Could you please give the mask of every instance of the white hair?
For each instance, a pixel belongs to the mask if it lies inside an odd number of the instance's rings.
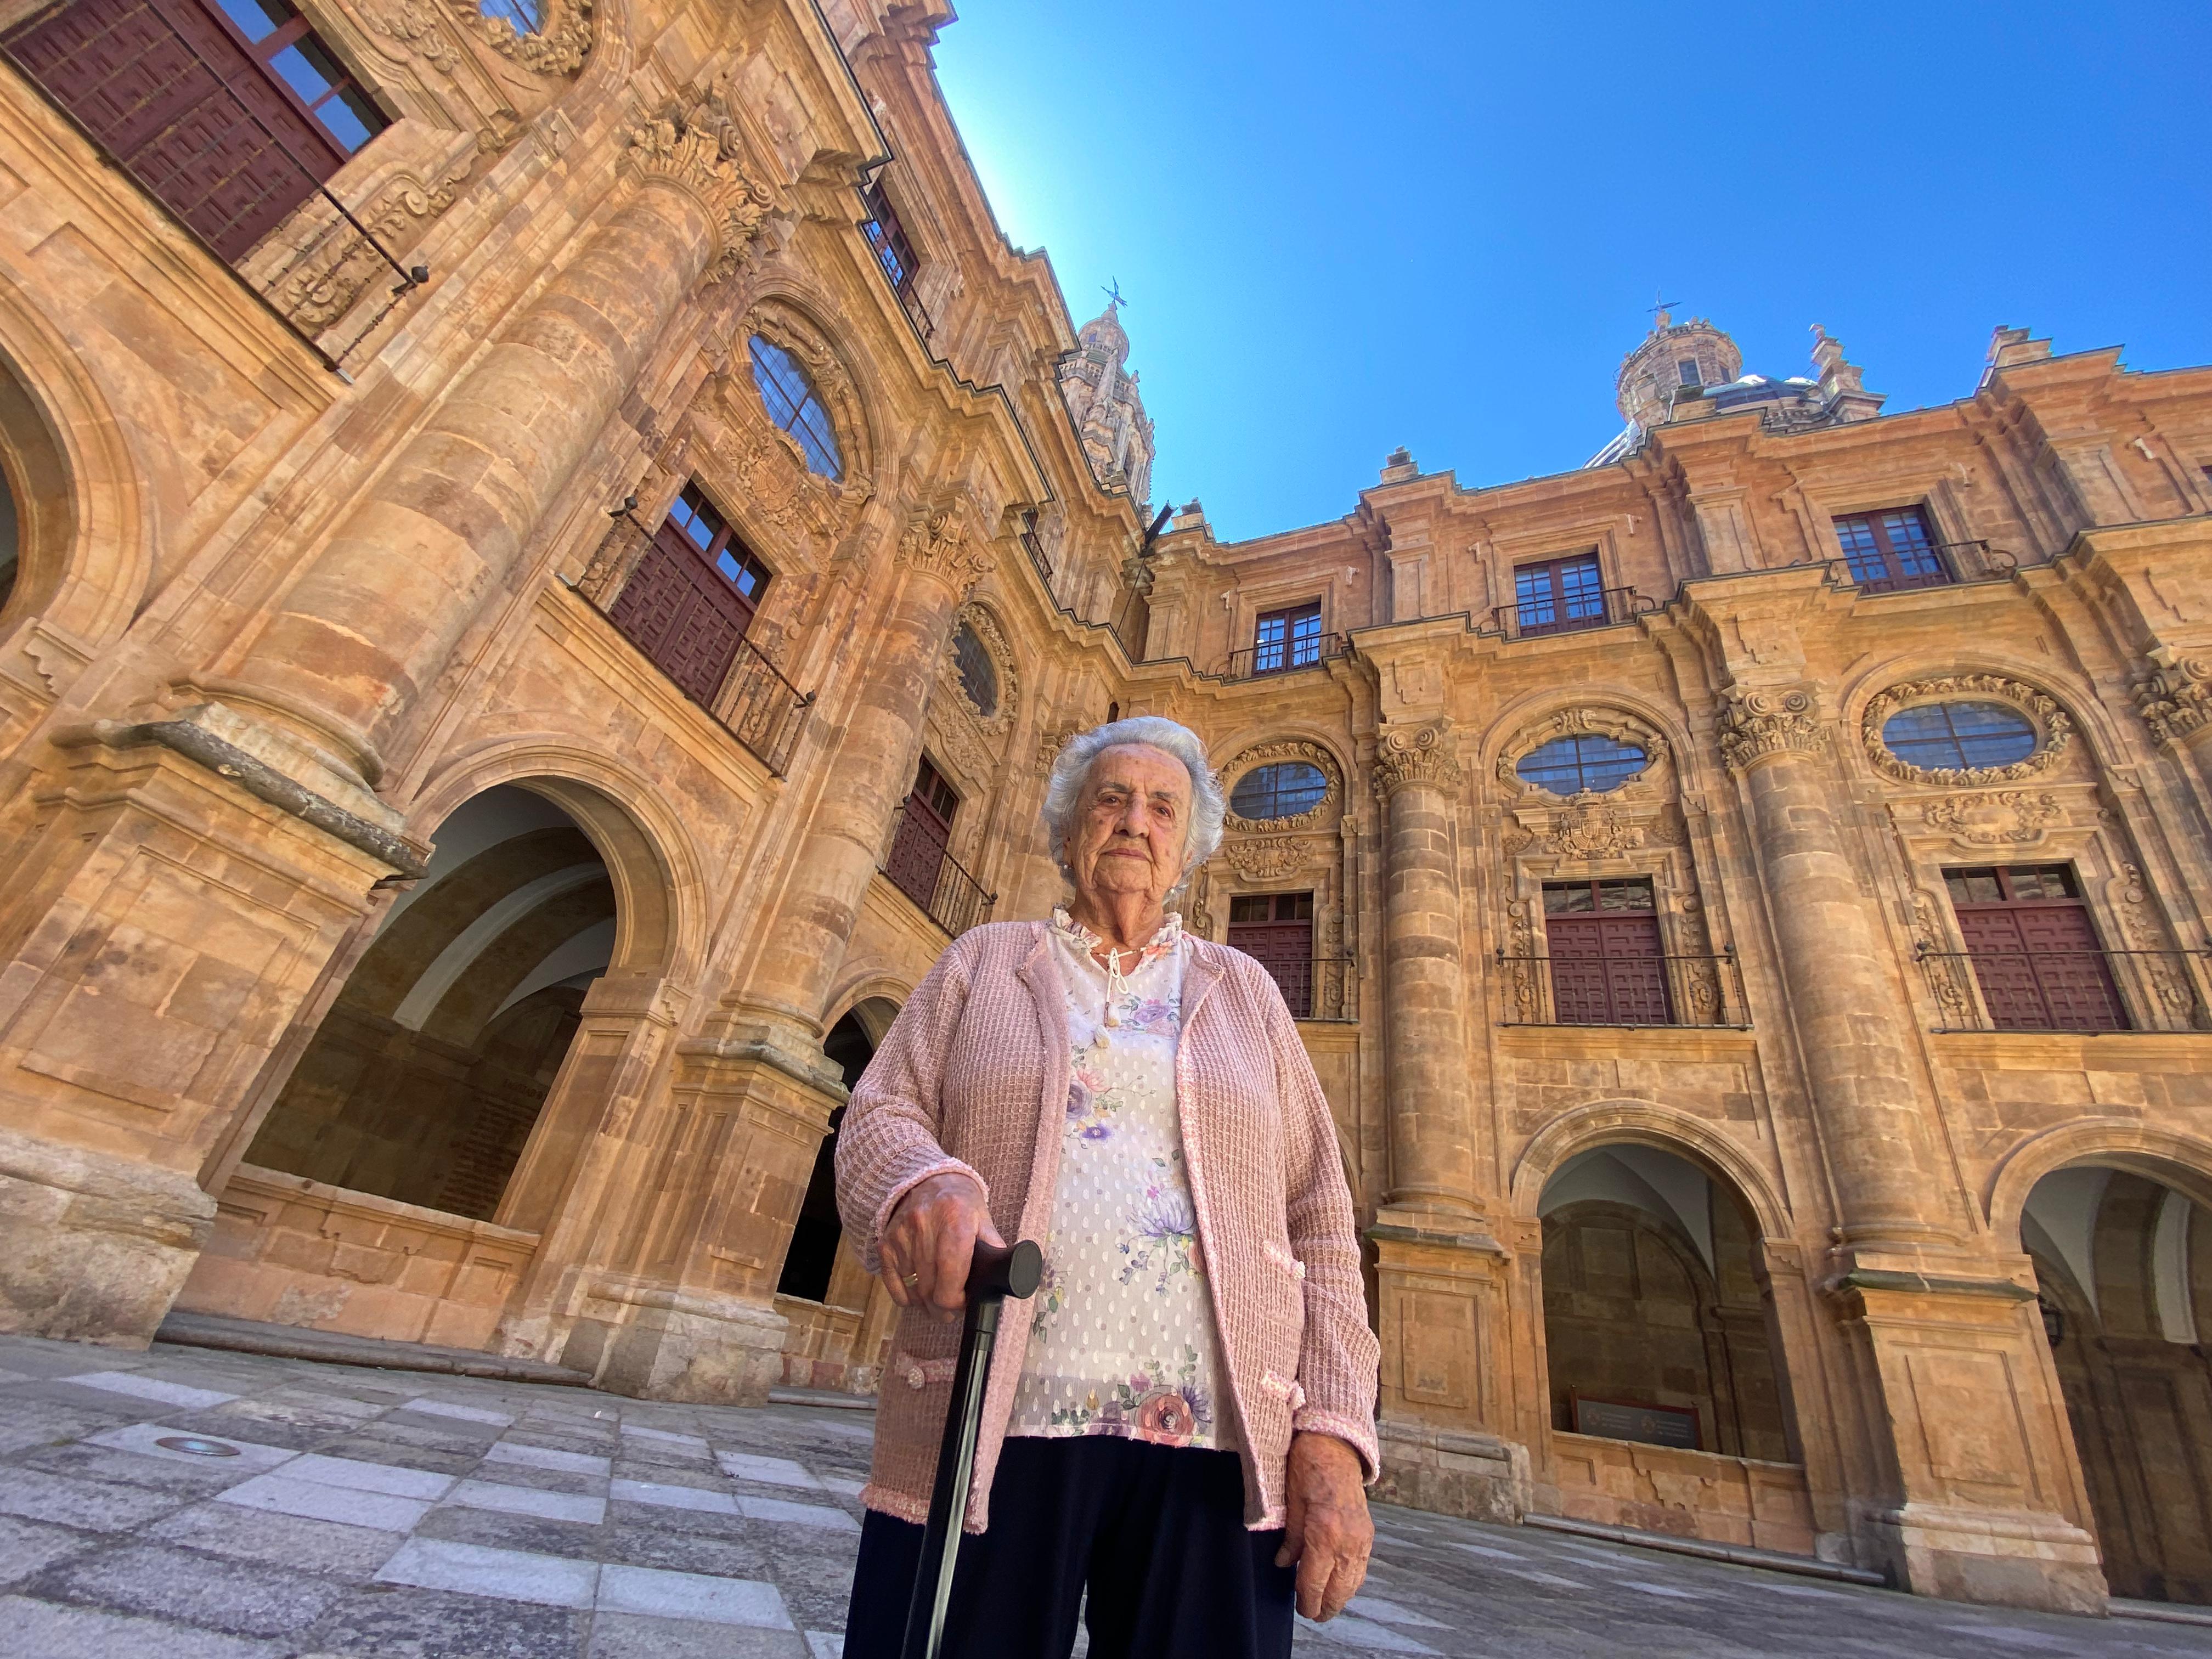
[[[1071,739],[1054,762],[1042,811],[1049,833],[1051,856],[1065,872],[1068,868],[1067,848],[1091,768],[1100,753],[1119,745],[1140,744],[1162,750],[1182,763],[1191,781],[1192,798],[1182,879],[1212,856],[1220,843],[1227,806],[1225,794],[1208,763],[1203,742],[1188,728],[1163,716],[1133,716],[1103,725]]]

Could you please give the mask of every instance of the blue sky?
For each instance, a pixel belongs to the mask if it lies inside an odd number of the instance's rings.
[[[2119,343],[2139,370],[2212,362],[2212,8],[2203,2],[1999,3],[1486,5],[1389,0],[1326,7],[1291,0],[963,0],[937,51],[946,94],[1009,237],[1048,251],[1079,323],[1103,305],[1100,285],[1117,277],[1159,447],[1155,500],[1202,498],[1218,536],[1234,540],[1340,516],[1397,444],[1472,487],[1576,467],[1618,429],[1612,377],[1661,296],[1730,331],[1756,371],[1806,374],[1812,322],[1840,338],[1892,412],[1969,395],[1994,325],[2031,325],[2063,351]]]

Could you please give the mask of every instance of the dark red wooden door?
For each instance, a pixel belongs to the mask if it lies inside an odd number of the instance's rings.
[[[947,853],[951,823],[958,805],[958,796],[925,756],[902,813],[884,873],[924,911],[931,910]]]
[[[1238,896],[1231,901],[1227,944],[1256,959],[1275,980],[1292,1017],[1302,1019],[1311,1017],[1313,973],[1313,902],[1311,892],[1291,894]]]
[[[1571,1024],[1665,1024],[1673,1023],[1662,940],[1649,882],[1633,880],[1548,884],[1544,894],[1555,1022]]]
[[[673,526],[665,525],[655,536],[609,613],[614,623],[693,700],[710,707],[726,678],[732,661],[752,618],[755,608]]]
[[[9,51],[133,175],[227,259],[237,260],[338,168],[345,156],[313,120],[301,112],[226,28],[193,0],[75,0],[9,39]]]
[[[2072,893],[2071,872],[2039,869],[1953,874],[1951,883],[1960,925],[1992,1024],[2001,1030],[2112,1030],[2129,1028],[2126,1014],[2085,905],[2071,896],[2019,896],[2024,893]],[[1955,895],[1970,890],[1979,896],[1973,902],[1955,902]],[[1998,885],[1998,897],[1987,897],[1992,878]]]

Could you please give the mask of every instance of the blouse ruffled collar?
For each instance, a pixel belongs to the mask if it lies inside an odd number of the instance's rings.
[[[1179,948],[1183,938],[1182,920],[1179,913],[1170,910],[1164,915],[1163,924],[1139,953],[1138,966],[1147,965]],[[1055,935],[1090,954],[1106,945],[1103,938],[1073,919],[1064,906],[1055,906],[1051,913],[1050,926]]]

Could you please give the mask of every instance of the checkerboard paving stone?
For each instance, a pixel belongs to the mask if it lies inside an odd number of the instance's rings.
[[[839,1655],[873,1420],[865,1413],[791,1407],[744,1410],[632,1401],[570,1389],[399,1374],[158,1346],[143,1355],[0,1337],[0,1654],[27,1659],[825,1659]],[[1382,1509],[1376,1570],[1355,1606],[1329,1626],[1300,1627],[1296,1648],[1313,1659],[1401,1654],[1550,1659],[1629,1654],[1698,1659],[2081,1655],[2212,1656],[2212,1629],[1978,1609],[1514,1528]],[[239,1457],[198,1459],[155,1444],[185,1433],[238,1445]]]

